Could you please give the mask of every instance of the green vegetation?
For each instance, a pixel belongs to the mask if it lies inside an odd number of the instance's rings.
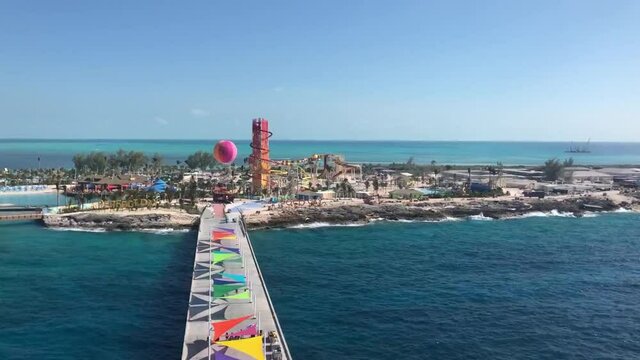
[[[203,170],[213,168],[216,163],[214,158],[212,154],[208,152],[198,151],[190,156],[184,161],[190,169],[199,169]]]
[[[121,149],[115,153],[111,154],[103,152],[91,152],[87,154],[76,154],[73,158],[74,168],[81,174],[88,172],[96,174],[104,174],[108,171],[117,173],[132,172],[136,172],[145,169],[148,165],[157,166],[162,160],[159,154],[155,154],[153,160],[149,163],[149,158],[142,152],[131,151],[127,152]]]
[[[552,181],[565,180],[566,174],[565,168],[573,166],[574,162],[572,158],[567,159],[562,162],[556,158],[554,158],[546,161],[542,169],[544,174],[545,180]]]

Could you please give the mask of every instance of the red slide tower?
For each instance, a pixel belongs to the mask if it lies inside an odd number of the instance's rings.
[[[250,162],[252,173],[252,185],[253,193],[259,195],[269,191],[270,187],[270,170],[269,143],[269,139],[272,135],[268,128],[268,120],[262,118],[253,119],[252,126],[252,141],[250,145],[252,149],[252,153],[250,156]]]

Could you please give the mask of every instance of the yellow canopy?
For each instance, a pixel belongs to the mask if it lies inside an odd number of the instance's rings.
[[[237,340],[217,341],[216,344],[228,347],[237,350],[246,354],[257,360],[265,360],[265,356],[263,350],[263,336],[258,336],[249,338]]]

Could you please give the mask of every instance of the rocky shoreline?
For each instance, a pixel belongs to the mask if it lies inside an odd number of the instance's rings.
[[[569,199],[517,200],[512,199],[488,201],[484,200],[433,204],[428,202],[379,204],[369,205],[362,203],[321,207],[307,206],[291,208],[278,208],[244,216],[247,229],[283,228],[315,223],[322,223],[339,225],[354,224],[364,224],[374,221],[384,220],[393,221],[403,220],[412,221],[440,221],[453,218],[458,219],[480,216],[493,219],[511,218],[533,213],[549,213],[554,211],[579,217],[587,213],[615,211],[620,208],[634,209],[635,204],[614,201],[608,198],[582,197]],[[121,213],[92,211],[57,215],[44,215],[43,222],[45,226],[53,228],[72,228],[92,230],[97,229],[111,231],[186,229],[197,229],[199,222],[199,216],[177,211],[162,211],[132,212]]]
[[[408,205],[400,204],[391,204],[369,205],[363,204],[328,207],[309,207],[290,209],[280,209],[262,217],[246,216],[245,221],[249,229],[282,228],[303,224],[320,223],[326,223],[339,225],[350,224],[362,224],[380,220],[439,221],[454,218],[459,219],[480,216],[493,219],[499,219],[516,217],[538,212],[547,213],[554,211],[561,213],[570,213],[577,217],[583,216],[585,213],[613,211],[622,208],[631,209],[631,204],[618,204],[608,199],[584,198],[575,198],[560,200],[531,200],[527,201],[513,200],[483,202],[433,206],[427,203],[412,204]]]
[[[99,229],[109,231],[151,230],[161,230],[172,229],[176,230],[189,229],[197,229],[199,222],[199,216],[182,213],[158,213],[130,214],[90,212],[81,212],[77,213],[58,215],[44,215],[43,222],[46,227],[57,228]]]

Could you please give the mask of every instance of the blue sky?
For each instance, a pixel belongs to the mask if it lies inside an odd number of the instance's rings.
[[[0,138],[14,137],[31,138],[249,138],[251,118],[267,117],[278,139],[530,140],[563,140],[640,141],[640,1],[316,1],[0,1]]]

